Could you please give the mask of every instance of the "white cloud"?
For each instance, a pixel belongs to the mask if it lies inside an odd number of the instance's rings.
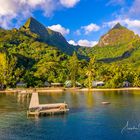
[[[60,0],[60,3],[65,7],[70,8],[75,6],[80,0]]]
[[[39,5],[46,2],[44,1],[46,0],[28,0],[29,5],[31,5],[33,7]],[[21,0],[25,3],[28,1],[26,0]]]
[[[11,26],[12,24],[12,22],[11,22],[13,19],[18,17],[19,10],[20,11],[22,11],[22,9],[23,0],[22,1],[20,0],[21,1],[13,0],[0,0],[0,26],[3,26],[1,27],[7,28]],[[24,19],[24,15],[23,13],[25,12],[22,12],[21,15]],[[26,7],[23,6],[23,8],[26,12]]]
[[[110,1],[106,4],[109,5],[120,5],[121,6],[120,10],[118,10],[114,13],[112,14],[116,14],[118,16],[128,18],[134,18],[132,19],[137,18],[139,18],[140,12],[140,0],[132,0],[129,4],[128,0],[108,0]]]
[[[69,44],[76,45],[74,46],[78,45],[86,47],[92,47],[96,45],[97,45],[98,41],[89,41],[85,39],[86,40],[80,40],[77,42],[73,41],[75,40],[71,40],[70,39]]]
[[[140,12],[140,0],[133,0],[131,3],[127,4],[129,3],[125,0],[110,0],[109,3],[111,4],[115,3],[113,4],[117,3],[115,4],[123,4],[121,8],[119,9],[121,10],[117,10],[115,14],[113,16],[115,15],[115,19],[111,21],[105,23],[104,22],[103,27],[109,26],[108,27],[112,28],[115,24],[119,22],[122,25],[135,32],[135,33],[140,35],[140,22],[139,18]]]
[[[12,24],[12,20],[18,20],[18,22],[23,20],[28,17],[32,15],[34,11],[38,10],[38,9],[42,11],[45,16],[51,16],[54,11],[58,10],[63,7],[67,8],[71,8],[77,4],[80,0],[0,0],[0,23],[2,27],[6,28],[10,28],[12,26],[16,27]]]
[[[97,41],[93,41],[83,40],[79,40],[78,43],[78,45],[87,47],[91,47],[95,46],[98,42]]]
[[[140,30],[140,20],[135,20],[125,19],[124,21],[128,26],[130,28],[139,28]]]
[[[54,25],[47,27],[50,28],[52,30],[59,32],[63,35],[66,35],[70,33],[70,30],[63,27],[59,24],[55,25]]]
[[[117,22],[118,24],[118,22],[124,26],[125,26],[129,29],[133,30],[135,33],[140,35],[140,20],[135,19],[135,20],[127,18],[123,19],[118,19],[104,23],[105,28],[107,26],[112,28]]]
[[[78,44],[73,40],[69,40],[68,43],[72,45],[77,46]]]
[[[9,0],[1,0],[0,3],[1,7],[0,5],[0,14],[1,16],[6,15],[11,15],[12,13],[14,16],[17,11],[18,10],[16,6],[16,2],[13,2]],[[10,7],[11,7],[11,8],[10,9]]]
[[[122,25],[127,27],[129,29],[133,30],[135,33],[140,35],[140,22],[139,18],[140,12],[140,0],[134,0],[130,3],[132,4],[127,4],[129,3],[125,0],[110,0],[111,3],[111,1],[113,2],[120,3],[124,4],[122,8],[118,11],[116,13],[116,19],[112,21],[108,22],[103,25],[107,26],[106,25],[110,27],[112,27],[118,22],[122,24]]]
[[[92,23],[86,26],[82,26],[81,29],[84,29],[85,34],[90,34],[88,33],[94,32],[100,30],[100,27],[96,24]]]
[[[140,12],[140,0],[134,0],[133,4],[132,5],[129,10],[129,12],[130,16],[139,16]]]
[[[100,30],[100,26],[98,26],[98,25],[94,23],[90,23],[90,24],[85,26],[81,26],[79,30],[78,28],[74,33],[77,35],[85,34],[86,35],[91,34],[89,33],[95,32]]]

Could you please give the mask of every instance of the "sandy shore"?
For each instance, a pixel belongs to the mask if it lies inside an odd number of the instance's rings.
[[[129,90],[140,90],[140,88],[136,87],[131,87],[133,88],[115,88],[109,89],[111,88],[102,89],[92,88],[94,89],[82,88],[35,88],[29,89],[31,88],[23,89],[9,89],[0,91],[0,93],[15,93],[20,91],[25,90],[30,93],[37,91],[35,92],[43,92],[43,93],[47,92],[45,93],[50,92],[60,92],[69,91],[78,92],[83,91],[87,92],[88,91],[94,91],[92,92],[97,91],[117,91],[122,90],[120,91]]]
[[[140,88],[136,87],[132,87],[130,88],[113,88],[99,89],[95,88],[91,89],[85,88],[79,90],[81,91],[117,91],[122,90],[120,91],[131,90],[140,90]]]

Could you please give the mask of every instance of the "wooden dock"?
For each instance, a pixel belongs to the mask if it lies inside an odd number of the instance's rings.
[[[38,93],[32,93],[32,95],[29,106],[29,109],[34,108],[39,106],[39,102]]]
[[[30,116],[34,116],[36,117],[48,115],[63,114],[69,111],[68,106],[66,103],[62,103],[48,104],[39,104],[39,100],[38,93],[32,93],[32,95],[29,106],[29,110],[27,111],[27,115]]]

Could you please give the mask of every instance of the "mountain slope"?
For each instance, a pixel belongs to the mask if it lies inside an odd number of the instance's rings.
[[[114,84],[113,80],[118,82],[116,84],[117,88],[119,82],[120,82],[118,78],[121,78],[121,83],[125,80],[132,82],[135,76],[135,72],[139,73],[138,74],[138,79],[140,76],[139,72],[140,66],[140,41],[139,37],[135,35],[132,31],[130,31],[126,28],[118,24],[108,32],[109,36],[109,45],[102,44],[101,46],[96,46],[92,48],[86,48],[78,46],[76,47],[69,45],[65,39],[60,33],[50,30],[34,19],[30,18],[20,29],[16,29],[8,30],[0,29],[0,52],[8,54],[7,58],[11,61],[13,57],[15,61],[15,70],[13,70],[11,76],[7,78],[7,79],[10,84],[6,84],[12,87],[16,85],[16,83],[22,81],[33,87],[38,86],[38,87],[43,86],[45,81],[54,82],[61,82],[63,83],[70,77],[69,72],[69,63],[71,58],[68,54],[72,54],[74,50],[86,57],[91,55],[91,57],[95,56],[96,60],[95,70],[95,74],[94,78],[97,80],[102,80],[106,82]],[[79,65],[76,66],[79,67],[77,78],[83,84],[87,82],[87,76],[85,71],[88,67],[89,63],[85,60],[79,60]],[[123,41],[119,36],[123,36]],[[114,87],[114,85],[108,86],[106,87]],[[4,61],[1,58],[0,62]],[[124,71],[126,75],[123,76]],[[6,73],[3,70],[2,73]],[[120,71],[123,72],[120,75]],[[131,69],[127,66],[128,64]]]
[[[107,34],[103,35],[100,39],[98,44],[94,47],[90,48],[85,48],[81,50],[82,54],[87,55],[92,58],[94,55],[99,62],[111,63],[124,61],[125,63],[125,60],[128,60],[132,58],[133,54],[138,54],[137,48],[140,41],[140,37],[137,35],[135,35],[133,31],[131,31],[125,27],[120,25],[118,22],[113,28],[109,30]],[[139,61],[140,61],[140,60],[136,59]],[[134,60],[134,57],[133,58]]]
[[[48,44],[56,47],[67,54],[71,55],[75,50],[75,47],[69,44],[66,40],[62,35],[61,33],[54,31],[48,28],[47,28],[35,19],[32,17],[30,17],[26,22],[20,29],[20,30],[28,32],[31,32],[37,34],[39,37],[40,41],[42,41]]]
[[[31,18],[28,19],[24,25],[20,28],[21,30],[30,31],[38,35],[39,35],[42,40],[47,41],[49,40],[49,34],[45,27],[46,26],[44,26],[36,20],[35,19],[31,17]]]
[[[136,39],[138,39],[138,36],[133,33],[135,32],[131,31],[125,27],[120,25],[118,22],[112,29],[108,31],[108,33],[102,36],[99,41],[98,46],[101,47],[110,46],[114,46],[126,44]]]

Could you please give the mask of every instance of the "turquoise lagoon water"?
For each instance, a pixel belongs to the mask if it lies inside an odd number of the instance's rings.
[[[26,113],[29,103],[30,98],[21,98],[16,94],[0,94],[0,140],[140,140],[140,131],[139,127],[140,119],[140,91],[107,91],[105,92],[79,92],[75,93],[73,92],[55,93],[51,93],[39,94],[40,99],[40,103],[54,103],[61,102],[65,101],[69,106],[70,110],[67,115],[63,115],[47,117],[42,117],[38,119],[31,118],[27,118]],[[109,105],[102,105],[101,102],[103,101],[108,101],[112,103]],[[125,126],[128,121],[128,127],[133,129],[125,129],[121,134],[121,131]]]

